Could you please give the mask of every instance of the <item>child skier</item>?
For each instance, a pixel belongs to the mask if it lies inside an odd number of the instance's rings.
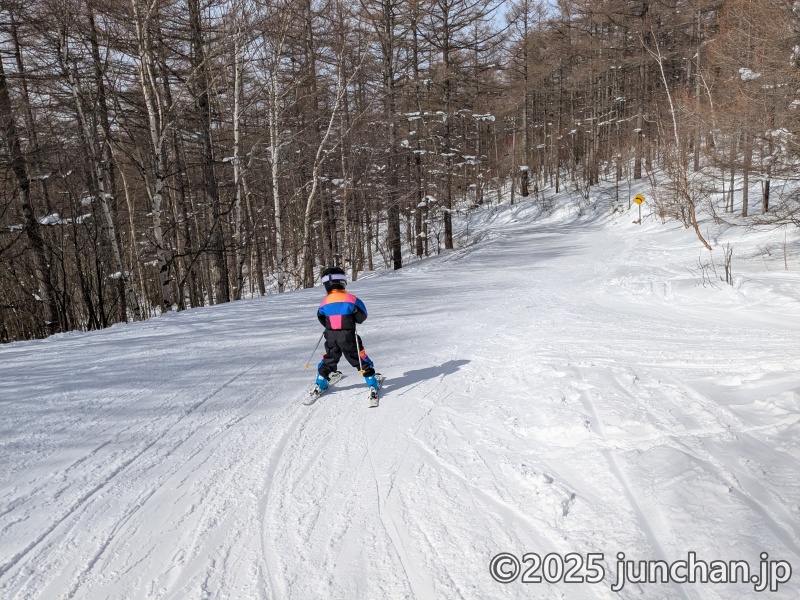
[[[322,279],[327,295],[320,305],[317,314],[318,319],[325,328],[325,352],[318,366],[318,374],[312,395],[319,395],[329,387],[331,374],[337,374],[337,380],[342,375],[336,371],[339,360],[343,354],[350,365],[360,370],[370,392],[370,406],[377,406],[378,393],[382,377],[375,372],[374,365],[366,353],[360,337],[356,333],[356,324],[362,324],[367,318],[367,311],[363,302],[355,296],[344,291],[347,284],[345,272],[340,267],[329,267],[323,273]]]

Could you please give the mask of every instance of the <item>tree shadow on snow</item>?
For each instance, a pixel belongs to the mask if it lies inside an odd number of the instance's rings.
[[[456,373],[463,366],[471,361],[463,360],[452,360],[437,366],[428,367],[416,370],[408,371],[399,377],[392,377],[388,376],[381,390],[381,395],[423,382],[441,376],[446,376]]]

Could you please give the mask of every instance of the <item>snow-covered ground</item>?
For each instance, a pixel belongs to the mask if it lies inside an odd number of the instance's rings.
[[[303,366],[321,333],[314,314],[321,295],[319,288],[184,312],[141,323],[0,347],[0,598],[174,598],[372,599],[601,598],[800,598],[800,269],[794,236],[784,266],[782,230],[713,230],[717,275],[691,230],[651,218],[637,226],[634,212],[613,213],[604,205],[580,215],[564,204],[544,216],[533,202],[479,210],[470,223],[470,246],[390,273],[368,275],[348,287],[371,311],[361,331],[368,352],[386,379],[379,409],[369,409],[363,379],[344,362],[345,379],[310,408],[301,403],[314,378]],[[723,561],[747,561],[756,577],[764,564],[768,581],[729,583],[619,583],[619,552],[639,574],[639,561],[663,561],[681,582],[687,574],[680,561],[705,561],[713,577],[724,577]],[[491,559],[509,552],[539,583],[497,583],[489,569],[513,576],[513,558]],[[733,286],[718,280],[724,243],[735,246]],[[574,578],[603,579],[597,583],[564,582],[563,564]],[[545,566],[536,568],[528,553],[539,553]]]

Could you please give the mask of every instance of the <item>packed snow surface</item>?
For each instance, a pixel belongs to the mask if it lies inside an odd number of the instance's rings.
[[[373,599],[602,598],[800,598],[800,267],[796,256],[780,254],[784,233],[749,231],[738,235],[732,286],[720,280],[722,238],[710,256],[688,229],[651,218],[634,225],[635,212],[589,209],[582,217],[566,206],[544,214],[533,201],[478,210],[460,239],[461,248],[392,272],[369,273],[347,288],[365,301],[370,317],[360,330],[368,353],[386,378],[379,408],[370,410],[362,377],[343,361],[345,378],[311,407],[302,405],[315,373],[303,368],[321,332],[314,313],[323,293],[318,288],[183,312],[139,323],[0,347],[0,594],[1,598],[171,598]],[[687,562],[690,554],[720,575],[723,564],[742,560],[769,579],[730,583],[618,582],[617,566],[631,560],[635,580],[642,561]],[[523,583],[512,558],[491,560],[507,552],[538,582]],[[514,582],[498,583],[490,574],[490,564]]]

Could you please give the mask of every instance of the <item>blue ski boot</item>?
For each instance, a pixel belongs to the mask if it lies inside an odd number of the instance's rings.
[[[365,378],[365,382],[369,390],[370,407],[377,407],[378,405],[379,391],[382,378],[381,374],[375,374]]]
[[[322,392],[324,391],[329,387],[329,380],[318,373],[316,378],[315,385],[315,391]]]
[[[373,389],[377,391],[380,387],[380,384],[376,374],[365,378],[365,382],[368,388]]]
[[[311,405],[324,393],[333,385],[342,379],[343,375],[340,371],[336,371],[331,373],[328,379],[319,374],[317,376],[314,386],[304,404]]]

